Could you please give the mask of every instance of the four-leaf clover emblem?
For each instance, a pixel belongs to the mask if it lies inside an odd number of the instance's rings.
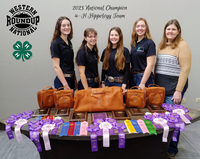
[[[19,41],[17,41],[13,46],[13,47],[16,51],[13,52],[13,55],[17,61],[18,60],[21,58],[22,58],[22,61],[25,62],[25,60],[29,60],[32,56],[32,52],[28,50],[31,50],[32,46],[28,41],[25,41],[22,46],[22,43]]]

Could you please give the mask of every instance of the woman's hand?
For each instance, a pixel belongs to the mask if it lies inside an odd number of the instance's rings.
[[[142,90],[145,88],[145,84],[141,84],[141,82],[139,86]]]
[[[105,86],[105,84],[100,85],[102,86],[103,89]]]
[[[181,102],[182,95],[180,91],[175,91],[171,100],[174,100],[174,104],[180,104]]]

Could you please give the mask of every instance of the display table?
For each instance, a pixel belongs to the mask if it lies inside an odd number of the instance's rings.
[[[98,159],[105,159],[109,158],[120,159],[128,158],[141,159],[167,159],[167,152],[169,143],[172,137],[173,131],[170,127],[168,138],[168,142],[162,142],[163,129],[156,130],[157,135],[152,135],[139,133],[139,134],[135,133],[129,134],[126,128],[124,131],[125,133],[125,148],[118,148],[118,134],[116,129],[115,134],[110,136],[110,147],[103,147],[103,136],[97,136],[98,144],[98,152],[91,152],[91,145],[89,131],[87,136],[65,136],[59,137],[61,129],[58,130],[57,135],[49,135],[51,146],[51,150],[45,152],[43,140],[41,137],[40,140],[43,150],[40,154],[41,159],[62,159],[66,158],[79,159],[88,159],[93,158]],[[200,116],[200,111],[199,111],[193,109],[189,109],[189,114],[193,120],[190,122],[195,122]],[[29,137],[28,125],[26,123],[21,130],[21,134],[22,133],[28,137]],[[5,130],[6,119],[0,120],[0,129]],[[88,125],[92,125],[91,114],[92,113],[88,113],[87,122],[88,120]],[[130,115],[131,119],[144,119],[143,116],[132,116],[127,108]],[[65,122],[69,121],[70,116],[61,117]],[[106,112],[109,118],[113,117],[111,112]],[[148,107],[141,110],[145,113],[145,112],[149,111]],[[54,115],[56,110],[52,109],[50,115]],[[124,120],[117,120],[118,123],[124,123]],[[73,109],[70,109],[70,115],[73,111]],[[35,118],[31,118],[29,121],[33,120]]]

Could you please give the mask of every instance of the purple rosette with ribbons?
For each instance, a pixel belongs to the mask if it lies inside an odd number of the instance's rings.
[[[108,123],[112,124],[113,127],[110,129],[109,130],[109,134],[111,135],[115,135],[115,132],[113,126],[114,128],[114,126],[117,122],[115,119],[111,118],[106,118],[105,121],[110,122]]]
[[[19,119],[26,119],[27,120],[31,118],[31,116],[27,114],[22,114],[20,118],[19,116]]]
[[[64,120],[62,119],[57,119],[55,120],[51,123],[55,125],[55,126],[53,130],[51,131],[51,135],[56,135],[60,125],[64,123]]]
[[[9,139],[9,140],[14,138],[13,131],[12,133],[11,127],[15,125],[14,124],[18,119],[14,117],[11,117],[7,119],[6,122],[7,123],[5,128],[7,135]]]
[[[99,124],[99,128],[102,129],[103,129],[103,147],[110,147],[110,143],[109,130],[110,129],[113,127],[112,124],[111,124],[108,122],[103,122]]]
[[[154,118],[156,118],[153,114],[149,113],[148,113],[144,115],[144,119],[151,120],[149,121],[153,121]]]
[[[40,120],[40,124],[42,125],[51,124],[52,122],[52,120],[50,119],[42,119],[44,120]]]
[[[30,127],[29,128],[30,139],[34,142],[37,148],[38,152],[41,152],[42,150],[42,149],[39,138],[40,138],[40,133],[42,126],[38,120],[34,120],[30,122],[29,123]],[[32,122],[34,121],[38,121],[36,123]]]
[[[125,136],[124,129],[126,128],[125,124],[121,123],[115,123],[114,128],[118,130],[118,137],[119,135],[118,146],[120,148],[125,148]]]
[[[168,118],[167,114],[163,113],[159,113],[157,116],[157,118],[162,118],[167,120]]]
[[[90,133],[91,145],[91,151],[93,152],[98,151],[97,135],[96,132],[100,129],[98,125],[93,125],[95,124],[91,125],[88,127],[87,126],[87,131],[91,132]]]
[[[29,126],[33,126],[33,125],[38,124],[36,125],[40,124],[40,121],[38,120],[33,120],[28,123]],[[31,127],[29,127],[29,128],[30,128]]]
[[[35,112],[31,111],[28,111],[30,110],[24,112],[21,114],[26,115],[30,115],[30,116]]]
[[[18,119],[23,115],[20,113],[15,113],[17,114],[13,114],[10,116]]]
[[[93,123],[95,125],[99,126],[100,123],[104,122],[104,119],[97,118],[99,119],[95,119]],[[97,136],[103,136],[103,131],[104,130],[100,129],[96,132]]]

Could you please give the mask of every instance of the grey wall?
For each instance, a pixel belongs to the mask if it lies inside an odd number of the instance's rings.
[[[189,88],[185,94],[186,102],[184,106],[191,108],[200,109],[200,103],[195,102],[196,98],[200,98],[200,85],[199,80],[200,76],[199,49],[198,51],[200,33],[198,29],[200,25],[198,8],[199,9],[200,2],[197,0],[190,1],[186,0],[170,0],[166,1],[162,0],[125,0],[121,1],[107,0],[86,0],[82,1],[78,0],[61,0],[57,1],[53,0],[45,0],[41,1],[35,0],[7,0],[9,1],[0,0],[0,33],[1,31],[0,45],[0,119],[8,117],[14,113],[20,113],[26,110],[32,110],[38,108],[36,93],[44,87],[47,86],[53,86],[53,82],[55,75],[52,64],[49,47],[56,21],[58,17],[62,15],[67,16],[70,18],[73,24],[74,34],[72,41],[75,54],[83,38],[83,31],[88,27],[92,27],[96,29],[98,33],[98,44],[100,55],[106,46],[108,37],[108,33],[111,27],[116,26],[120,27],[122,29],[124,37],[124,45],[130,49],[130,46],[132,27],[135,20],[140,17],[144,17],[148,22],[154,42],[158,45],[162,36],[164,26],[168,20],[176,18],[180,22],[182,29],[182,36],[188,44],[192,52],[192,68],[189,77]],[[6,16],[11,16],[10,9],[19,4],[24,4],[29,5],[38,11],[36,15],[40,17],[40,21],[35,32],[27,36],[23,36],[15,35],[9,31],[10,26],[6,26],[7,21]],[[12,55],[14,51],[13,46],[17,41],[27,41],[33,46],[31,50],[33,54],[32,58],[23,62],[22,59],[16,60]],[[118,12],[113,10],[103,11],[98,10],[94,11],[82,10],[72,10],[74,6],[87,6],[85,5],[97,6],[110,5],[115,7],[119,6],[123,6],[127,7],[127,10],[122,10]],[[97,20],[87,18],[83,19],[79,17],[76,18],[75,15],[82,15],[83,13],[108,14],[112,15],[116,13],[120,15],[125,15],[125,18],[112,18],[108,20],[100,18]],[[101,74],[101,63],[99,63],[99,71]],[[76,71],[76,75],[78,76],[78,71]]]

